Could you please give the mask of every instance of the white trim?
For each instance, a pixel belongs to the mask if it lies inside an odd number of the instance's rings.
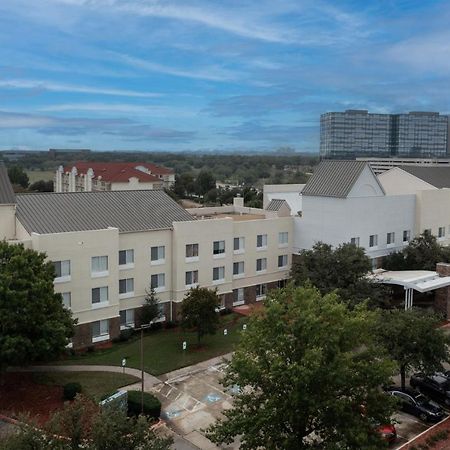
[[[238,279],[243,278],[245,277],[245,273],[237,273],[239,274],[234,274],[233,277],[233,279]]]
[[[232,303],[232,306],[239,306],[245,304],[245,300],[241,300],[243,301],[237,301]]]
[[[110,338],[109,332],[108,334],[102,335],[96,337],[92,337],[92,343],[95,343],[109,340]]]
[[[187,284],[186,283],[185,287],[187,290],[198,287],[199,283],[198,285],[198,281],[197,283]]]
[[[263,269],[261,270],[256,270],[256,274],[260,275],[261,274],[267,273],[267,269]]]
[[[132,297],[134,297],[135,294],[134,291],[130,291],[132,292],[127,292],[120,294],[119,295],[119,299],[124,299]]]
[[[109,304],[109,299],[108,301],[104,301],[95,303],[92,303],[92,309],[97,309],[107,307],[111,304]]]
[[[256,301],[261,301],[265,299],[266,298],[266,294],[260,296],[256,296]]]
[[[71,280],[71,275],[65,275],[67,276],[63,276],[55,278],[54,281],[55,284],[67,282],[70,282]]]
[[[166,262],[166,260],[164,259],[160,259],[156,260],[150,261],[150,263],[152,266],[156,266],[165,264]]]
[[[223,253],[217,254],[213,254],[213,259],[222,259],[226,257],[226,253],[225,252]]]
[[[192,257],[185,257],[185,262],[188,263],[198,262],[199,260],[199,256],[194,256]]]
[[[135,327],[135,325],[134,320],[133,322],[127,323],[123,325],[120,325],[120,331],[121,331],[133,328]]]
[[[258,247],[256,247],[256,251],[258,252],[262,251],[266,251],[268,247],[267,248],[267,244],[266,246]]]
[[[165,286],[162,286],[154,288],[155,293],[159,293],[164,292],[166,291],[166,287]]]
[[[213,280],[212,283],[214,285],[216,285],[225,283],[225,278],[221,278],[223,279]]]
[[[245,248],[240,249],[242,248],[235,250],[233,250],[233,254],[237,255],[240,254],[244,254],[245,252]]]
[[[289,243],[280,243],[282,244],[278,244],[278,248],[285,248],[289,247]]]
[[[392,248],[396,246],[395,242],[392,243],[388,244],[387,243],[386,248]]]
[[[95,272],[91,272],[91,278],[98,278],[105,277],[109,276],[109,270],[105,270],[107,271]]]
[[[135,265],[134,263],[126,263],[128,264],[119,265],[119,270],[123,270],[134,269]]]

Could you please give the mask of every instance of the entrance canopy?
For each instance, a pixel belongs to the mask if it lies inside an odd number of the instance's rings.
[[[413,305],[413,291],[415,290],[422,293],[445,287],[450,286],[450,276],[442,277],[436,272],[432,271],[419,270],[409,271],[388,271],[381,269],[375,271],[368,278],[380,283],[403,286],[405,290],[405,309],[410,309]]]

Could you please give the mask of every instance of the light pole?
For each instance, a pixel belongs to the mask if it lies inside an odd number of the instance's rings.
[[[140,328],[136,328],[136,330],[141,332],[140,344],[141,368],[141,414],[143,414],[144,410],[144,352],[143,337],[143,333],[144,329],[150,328],[151,324],[142,324]]]

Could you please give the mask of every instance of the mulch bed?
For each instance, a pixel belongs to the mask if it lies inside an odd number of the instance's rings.
[[[0,382],[0,413],[10,417],[17,417],[21,414],[28,414],[34,418],[38,423],[43,424],[48,420],[52,412],[62,408],[64,404],[63,395],[63,388],[60,386],[53,386],[38,384],[34,381],[32,373],[12,373],[8,372],[1,377]]]
[[[401,450],[450,450],[450,417],[442,422],[431,428],[420,435],[408,444],[401,447]],[[442,434],[443,432],[448,434],[446,438],[435,440],[432,438]]]

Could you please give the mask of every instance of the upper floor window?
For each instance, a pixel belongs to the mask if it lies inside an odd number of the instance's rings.
[[[278,268],[285,267],[288,265],[288,255],[279,255],[278,258]]]
[[[387,234],[387,245],[391,245],[395,244],[395,234],[394,232],[390,232],[388,233]]]
[[[126,250],[120,250],[119,253],[119,265],[126,265],[133,264],[134,262],[134,250],[132,249],[128,249]]]
[[[370,235],[369,240],[369,247],[376,247],[378,244],[378,235]]]
[[[214,241],[213,244],[213,255],[217,255],[224,254],[225,252],[225,241],[223,240],[219,240],[221,241]]]
[[[185,272],[185,285],[187,286],[194,285],[198,283],[198,270],[192,270],[194,271],[189,271]]]
[[[288,243],[288,232],[279,232],[279,245],[287,245]]]
[[[404,230],[403,233],[403,242],[409,242],[411,238],[411,231],[409,230]]]
[[[108,256],[97,256],[91,258],[91,273],[94,275],[100,275],[98,274],[106,275],[108,271]]]
[[[57,280],[59,278],[66,278],[70,277],[71,273],[71,267],[70,260],[65,260],[61,261],[57,261],[53,262],[56,276]]]
[[[151,288],[157,290],[163,290],[165,287],[165,273],[161,273],[159,274],[155,274],[151,275]]]
[[[444,238],[445,236],[445,227],[439,227],[438,232],[438,238]]]
[[[256,260],[256,271],[265,271],[267,268],[267,258],[260,258]]]
[[[259,234],[261,235],[257,235],[257,248],[261,249],[266,248],[267,248],[267,234]]]
[[[350,242],[351,244],[357,246],[355,247],[359,247],[360,243],[360,238],[358,237],[352,237],[350,240]]]
[[[242,261],[238,262],[234,262],[233,265],[233,274],[234,276],[239,275],[243,275],[244,273],[244,262]]]
[[[197,243],[193,244],[186,244],[186,258],[191,258],[198,257],[199,255],[199,244]]]
[[[61,294],[62,296],[62,300],[64,307],[69,308],[71,307],[71,292],[65,292]]]
[[[221,281],[225,279],[225,267],[223,266],[219,267],[214,267],[213,270],[213,281]]]
[[[233,243],[233,248],[235,253],[239,253],[244,251],[245,249],[245,237],[235,237]]]
[[[155,247],[151,247],[151,262],[152,264],[157,263],[163,263],[165,260],[165,246],[153,246]]]
[[[127,279],[120,279],[119,282],[119,295],[122,294],[130,294],[134,292],[134,280],[133,278],[129,278]]]
[[[108,288],[106,285],[105,287],[101,287],[95,288],[92,289],[92,305],[96,304],[108,302]]]

